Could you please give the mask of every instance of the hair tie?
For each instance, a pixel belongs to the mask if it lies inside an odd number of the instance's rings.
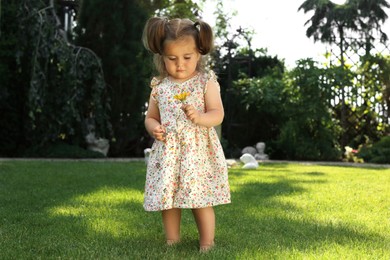
[[[170,21],[167,17],[163,17],[162,20],[163,25],[166,26],[170,23]]]
[[[195,29],[199,31],[200,30],[199,25],[200,27],[200,23],[198,21],[194,23],[194,25]]]

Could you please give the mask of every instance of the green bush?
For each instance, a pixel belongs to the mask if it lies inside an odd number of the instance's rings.
[[[365,162],[374,163],[386,164],[390,163],[390,136],[386,136],[382,138],[377,142],[371,145],[365,145],[360,148],[358,154],[359,157],[363,158]]]
[[[285,120],[284,106],[279,105],[285,103],[286,98],[283,92],[285,87],[281,72],[276,69],[271,74],[261,77],[248,78],[244,76],[237,80],[233,81],[233,86],[230,93],[230,99],[225,99],[226,107],[226,115],[222,131],[229,143],[229,147],[226,151],[229,157],[236,157],[241,155],[241,149],[247,146],[253,146],[258,142],[263,141],[267,143],[267,148],[269,141],[275,139],[278,135],[280,130],[280,126]]]
[[[282,127],[279,139],[275,142],[283,159],[295,160],[326,161],[338,161],[341,157],[341,153],[336,142],[335,142],[331,131],[320,122],[315,122],[312,125],[312,119],[308,120],[302,120],[296,119],[296,121],[290,120]]]
[[[0,81],[2,84],[0,98],[1,103],[0,108],[1,113],[0,128],[5,126],[7,132],[16,134],[6,134],[0,141],[6,140],[5,147],[0,149],[0,154],[7,156],[17,156],[24,151],[26,147],[43,147],[65,139],[69,144],[82,145],[86,135],[92,131],[99,137],[110,139],[113,135],[109,115],[110,107],[107,86],[105,82],[100,58],[89,49],[73,45],[61,31],[56,12],[54,1],[26,0],[18,1],[16,11],[7,2],[5,10],[11,10],[15,18],[7,17],[8,24],[15,24],[13,31],[5,30],[0,42],[0,54],[0,60],[4,58],[11,64],[6,66],[0,61]],[[11,75],[7,78],[2,74]],[[8,41],[2,40],[10,37]]]
[[[318,67],[316,63],[310,59],[300,60],[292,71],[286,74],[286,84],[285,93],[288,97],[286,101],[283,105],[285,115],[287,119],[280,127],[280,134],[278,138],[274,143],[276,144],[276,151],[274,157],[278,156],[282,159],[297,160],[323,160],[327,161],[338,160],[341,158],[341,154],[338,141],[340,130],[337,125],[338,121],[333,120],[328,100],[330,96],[330,87],[324,77],[326,71]]]
[[[31,157],[38,158],[74,158],[72,159],[79,158],[105,158],[105,156],[98,152],[88,150],[75,145],[71,145],[64,143],[54,143],[43,146],[38,147],[38,146],[27,149],[23,155],[24,157],[33,158]]]

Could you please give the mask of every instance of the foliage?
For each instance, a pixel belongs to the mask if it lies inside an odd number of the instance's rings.
[[[340,45],[347,40],[345,35],[346,31],[355,32],[360,32],[365,36],[365,40],[373,40],[372,36],[375,31],[378,31],[383,41],[387,41],[387,36],[381,29],[380,24],[384,22],[387,18],[384,8],[389,8],[390,4],[385,0],[369,1],[371,0],[350,0],[342,5],[336,4],[329,0],[305,0],[301,5],[298,10],[302,10],[306,13],[314,10],[312,17],[304,24],[308,26],[306,33],[308,37],[313,37],[314,41],[320,40],[322,42],[333,43],[337,37],[340,39]]]
[[[379,141],[372,144],[366,144],[362,145],[358,152],[358,156],[364,159],[365,162],[375,163],[390,164],[390,136],[384,136],[386,137],[382,137]]]
[[[10,0],[3,3],[1,15],[0,60],[0,109],[2,116],[0,120],[0,156],[19,156],[27,148],[37,151],[62,141],[70,145],[83,146],[86,133],[96,131],[98,136],[111,139],[110,156],[142,156],[144,148],[151,145],[151,139],[144,129],[143,123],[149,91],[148,87],[153,68],[150,55],[146,53],[140,40],[144,24],[147,18],[153,15],[164,15],[170,17],[188,17],[194,19],[202,17],[202,9],[208,8],[204,1],[177,0],[135,1],[78,0],[77,19],[78,26],[72,35],[63,32],[55,11],[54,1],[27,0],[19,1]],[[374,143],[389,133],[388,115],[390,111],[389,58],[369,55],[375,33],[379,33],[383,42],[388,38],[380,26],[387,18],[384,8],[390,7],[386,1],[349,0],[345,5],[337,5],[327,0],[306,0],[299,9],[305,12],[314,11],[312,18],[306,22],[308,36],[318,40],[339,44],[341,52],[357,46],[365,48],[366,53],[356,70],[348,65],[343,55],[336,64],[332,64],[326,69],[321,69],[310,60],[300,61],[292,71],[286,71],[283,60],[268,55],[266,49],[252,49],[251,43],[253,32],[242,27],[232,28],[231,19],[236,13],[226,14],[223,9],[223,1],[217,0],[215,31],[217,45],[211,63],[219,78],[225,110],[225,118],[222,129],[224,147],[227,157],[238,157],[242,148],[264,140],[267,144],[267,153],[274,159],[334,160],[341,157],[341,147],[348,145],[355,147],[369,140]],[[358,43],[352,43],[347,36],[353,34],[362,36]]]
[[[205,1],[199,1],[195,2],[191,0],[163,0],[154,4],[154,8],[156,16],[163,16],[171,18],[180,18],[199,19],[202,5],[203,5]]]
[[[323,0],[305,0],[298,10],[303,10],[305,14],[310,11],[314,11],[313,16],[304,24],[308,26],[306,33],[307,37],[313,37],[314,41],[318,41],[330,43],[334,42],[335,39],[343,36],[345,29],[350,28],[354,30],[357,29],[353,21],[354,17],[356,13],[354,8],[348,8],[347,6],[341,5],[336,4],[329,0],[321,1]],[[341,39],[343,42],[344,38]]]
[[[215,60],[220,77],[220,84],[226,88],[222,93],[225,106],[225,119],[222,132],[228,143],[224,148],[228,157],[238,157],[242,148],[264,140],[267,144],[267,153],[274,159],[336,160],[342,155],[337,141],[341,129],[337,127],[337,121],[333,121],[329,101],[332,95],[329,83],[330,79],[322,75],[327,71],[316,68],[310,61],[302,61],[292,73],[286,72],[283,62],[276,57],[270,57],[265,49],[251,50],[251,33],[239,27],[234,34],[227,33],[229,25],[229,17],[219,10],[217,14],[220,20],[220,28],[216,31],[225,41],[220,43]],[[238,47],[242,41],[246,43],[247,47]],[[342,74],[339,82],[345,80]]]
[[[223,47],[224,43],[228,41],[230,32],[228,31],[232,31],[231,25],[230,21],[231,21],[233,16],[234,16],[238,13],[236,12],[228,13],[224,10],[223,1],[218,1],[216,5],[216,8],[213,14],[215,15],[215,19],[216,23],[214,28],[213,29],[216,40],[220,40],[222,42],[217,43],[218,47]],[[215,50],[217,51],[220,49],[218,48]]]
[[[1,133],[5,133],[1,138],[0,154],[6,156],[14,156],[22,154],[24,149],[33,146],[47,147],[46,144],[64,141],[70,144],[83,145],[85,135],[90,131],[96,132],[96,136],[111,139],[110,156],[140,155],[150,139],[144,130],[143,121],[148,92],[148,88],[152,65],[140,40],[144,23],[149,16],[160,11],[170,15],[194,15],[194,9],[185,9],[190,5],[196,8],[197,4],[187,1],[76,1],[78,26],[72,33],[64,32],[56,14],[62,11],[55,8],[54,1],[35,1],[8,1],[1,7],[6,11],[1,20],[2,35],[0,39],[1,51],[0,69],[1,77],[0,109],[5,116],[0,121]],[[76,42],[81,47],[75,46],[71,43]],[[12,88],[19,85],[19,89]]]
[[[365,139],[368,138],[373,141],[379,140],[380,137],[387,134],[389,130],[388,108],[390,104],[388,100],[389,95],[389,81],[388,77],[389,67],[386,57],[379,55],[374,56],[366,56],[362,57],[359,67],[353,66],[340,67],[336,65],[331,65],[326,69],[331,86],[332,92],[331,102],[335,117],[340,119],[342,116],[341,88],[347,89],[344,100],[345,100],[344,109],[345,123],[343,129],[343,138],[346,143],[351,146],[356,147],[365,142]]]
[[[347,69],[345,55],[349,49],[357,47],[352,36],[360,35],[361,38],[357,44],[364,47],[366,56],[369,56],[375,40],[374,36],[379,35],[380,41],[383,42],[387,41],[387,35],[381,29],[381,24],[388,18],[384,9],[390,7],[390,4],[385,0],[372,1],[368,0],[350,0],[341,5],[336,4],[329,0],[305,0],[298,10],[303,10],[305,13],[313,11],[311,18],[304,24],[308,26],[306,33],[308,37],[312,37],[314,40],[332,44],[336,43],[340,51],[338,57],[341,69]],[[350,85],[340,85],[338,96],[341,101],[339,108],[340,111],[339,116],[342,128],[348,131],[349,125],[347,112],[349,100],[346,98],[351,95],[350,90],[354,91],[358,88],[350,88]],[[349,134],[347,131],[342,134],[341,144],[346,146],[349,142]],[[373,85],[369,86],[365,85],[363,88],[374,87]],[[363,105],[363,112],[367,108]]]
[[[387,35],[381,28],[381,24],[383,24],[388,17],[384,8],[390,8],[390,3],[386,0],[374,0],[376,1],[368,0],[351,0],[347,3],[352,6],[356,9],[357,15],[359,17],[356,21],[359,32],[361,36],[366,42],[366,49],[367,51],[373,47],[373,42],[375,39],[373,36],[373,32],[378,32],[380,37],[380,42],[385,42],[389,39]]]
[[[338,139],[341,132],[338,121],[334,120],[329,100],[333,95],[331,87],[335,80],[345,80],[343,75],[335,76],[339,71],[318,68],[313,60],[300,60],[292,71],[283,73],[278,63],[274,63],[274,58],[269,57],[269,64],[262,67],[263,72],[259,72],[260,77],[247,78],[241,73],[241,78],[233,82],[233,87],[230,92],[231,98],[227,105],[227,111],[231,111],[230,117],[234,118],[234,124],[224,125],[225,133],[230,130],[228,139],[230,146],[235,145],[241,148],[248,145],[253,145],[260,141],[265,141],[267,145],[267,154],[274,159],[311,160],[339,160],[341,156],[341,151]],[[267,56],[261,56],[261,60],[265,61]],[[228,156],[237,156],[237,154],[228,154]]]
[[[259,78],[264,77],[269,75],[278,77],[282,77],[282,74],[286,71],[284,61],[276,56],[271,56],[267,54],[267,49],[258,49],[252,50],[247,47],[236,50],[237,53],[233,56],[233,61],[234,61],[231,65],[231,72],[234,78]]]
[[[360,95],[364,101],[362,108],[367,109],[363,112],[367,113],[367,110],[374,111],[380,109],[383,115],[382,118],[377,118],[376,127],[376,136],[382,136],[390,131],[390,125],[389,117],[390,113],[390,56],[384,56],[380,54],[373,56],[367,56],[363,57],[358,73],[361,77],[358,87],[360,87],[362,93]]]
[[[99,0],[83,0],[78,11],[75,41],[78,45],[86,46],[95,52],[101,59],[110,98],[110,116],[113,127],[114,137],[110,147],[110,156],[138,156],[142,154],[143,147],[147,141],[143,122],[146,103],[149,91],[149,80],[151,76],[152,63],[142,45],[141,39],[143,27],[149,14],[140,5],[140,1],[129,1],[117,0],[113,1]]]
[[[56,160],[46,161],[4,161],[0,161],[0,222],[1,228],[0,259],[292,259],[390,259],[388,247],[390,240],[388,220],[390,169],[383,167],[353,167],[310,164],[264,163],[256,170],[230,169],[229,178],[234,203],[215,208],[217,224],[215,249],[204,255],[198,253],[198,232],[190,210],[183,210],[181,226],[182,242],[175,247],[165,247],[161,214],[144,211],[142,207],[145,176],[145,162],[79,161]]]
[[[66,143],[60,142],[48,144],[42,147],[38,146],[32,147],[24,151],[23,156],[29,158],[29,157],[34,158],[105,158],[104,154],[97,152],[88,150],[80,147],[81,146],[70,145]]]
[[[254,105],[258,112],[263,111],[271,116],[280,113],[281,111],[279,104],[285,101],[285,98],[283,93],[284,89],[284,84],[281,78],[281,74],[277,72],[276,73],[264,76],[260,78],[243,78],[238,80],[234,82],[234,86],[238,94],[239,92],[242,104],[245,105],[245,109],[248,110]]]
[[[351,93],[357,92],[357,88],[355,88],[357,74],[352,70],[351,66],[340,66],[337,64],[333,65],[329,65],[326,69],[323,70],[326,76],[327,90],[327,96],[329,108],[332,112],[334,119],[338,121],[341,128],[337,135],[340,145],[347,144],[355,146],[353,139],[355,139],[358,131],[355,127],[359,124],[359,120],[354,113],[355,110],[352,104],[355,96]],[[349,93],[346,93],[345,89],[350,89]]]
[[[0,7],[0,34],[0,115],[0,157],[9,156],[15,156],[19,150],[24,138],[23,129],[23,100],[25,100],[25,94],[22,75],[18,71],[18,67],[16,63],[15,55],[17,48],[18,41],[17,32],[18,28],[17,13],[20,2],[15,0],[13,1],[8,1],[1,6]]]
[[[253,145],[260,141],[267,141],[275,138],[279,131],[278,127],[284,119],[283,107],[278,104],[285,101],[285,95],[283,94],[284,84],[282,79],[283,75],[279,68],[279,63],[275,63],[275,58],[265,54],[264,56],[253,57],[253,63],[262,62],[265,66],[261,68],[255,68],[259,70],[258,74],[262,77],[248,77],[244,74],[237,74],[240,70],[230,70],[231,76],[234,80],[231,87],[225,91],[224,99],[225,107],[225,119],[223,127],[224,136],[228,140],[230,148],[226,151],[228,157],[238,157],[235,147],[241,150],[244,146]],[[220,81],[223,86],[228,79],[222,73]],[[259,72],[261,70],[266,71],[268,72]]]
[[[59,28],[60,23],[56,14],[54,2],[50,0],[50,5],[46,5],[41,0],[19,2],[14,21],[17,27],[16,33],[10,33],[10,39],[14,39],[18,42],[11,50],[16,54],[10,62],[10,66],[14,66],[15,82],[6,79],[5,86],[9,94],[5,103],[15,105],[18,114],[12,120],[19,120],[19,125],[15,129],[18,135],[16,141],[21,147],[42,146],[61,140],[76,145],[83,145],[85,135],[90,131],[89,126],[93,126],[96,135],[106,137],[110,134],[110,124],[106,113],[109,107],[107,106],[104,79],[99,60],[90,50],[72,45],[67,41],[66,36]],[[7,9],[13,7],[5,3]],[[15,85],[19,87],[14,94]],[[5,154],[12,155],[15,151]],[[17,95],[16,101],[12,99]]]
[[[329,104],[329,100],[331,93],[325,69],[318,68],[313,60],[301,60],[297,63],[297,67],[288,73],[288,82],[286,86],[287,98],[284,107],[286,122],[281,125],[280,135],[276,143],[280,154],[286,159],[303,160],[336,160],[340,158],[340,150],[337,133],[339,133],[338,122],[333,120]]]

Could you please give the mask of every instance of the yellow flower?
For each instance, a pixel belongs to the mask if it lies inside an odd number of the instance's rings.
[[[182,102],[184,102],[186,99],[190,94],[189,92],[182,92],[182,93],[175,95],[174,94],[174,99],[178,100]]]

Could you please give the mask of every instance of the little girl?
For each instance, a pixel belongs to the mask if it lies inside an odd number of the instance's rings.
[[[206,72],[204,67],[203,56],[209,53],[213,46],[213,34],[210,26],[202,21],[193,22],[188,19],[170,19],[155,17],[148,20],[144,29],[143,42],[146,48],[155,54],[154,60],[159,76],[152,79],[151,84],[151,93],[145,123],[146,130],[155,140],[152,146],[146,176],[144,207],[146,211],[162,211],[162,218],[166,236],[166,244],[171,245],[180,242],[180,231],[181,209],[186,208],[192,209],[200,237],[200,252],[208,251],[214,246],[215,224],[215,218],[213,206],[230,203],[230,194],[227,167],[223,151],[214,127],[222,123],[224,112],[220,94],[220,87],[213,72]]]

